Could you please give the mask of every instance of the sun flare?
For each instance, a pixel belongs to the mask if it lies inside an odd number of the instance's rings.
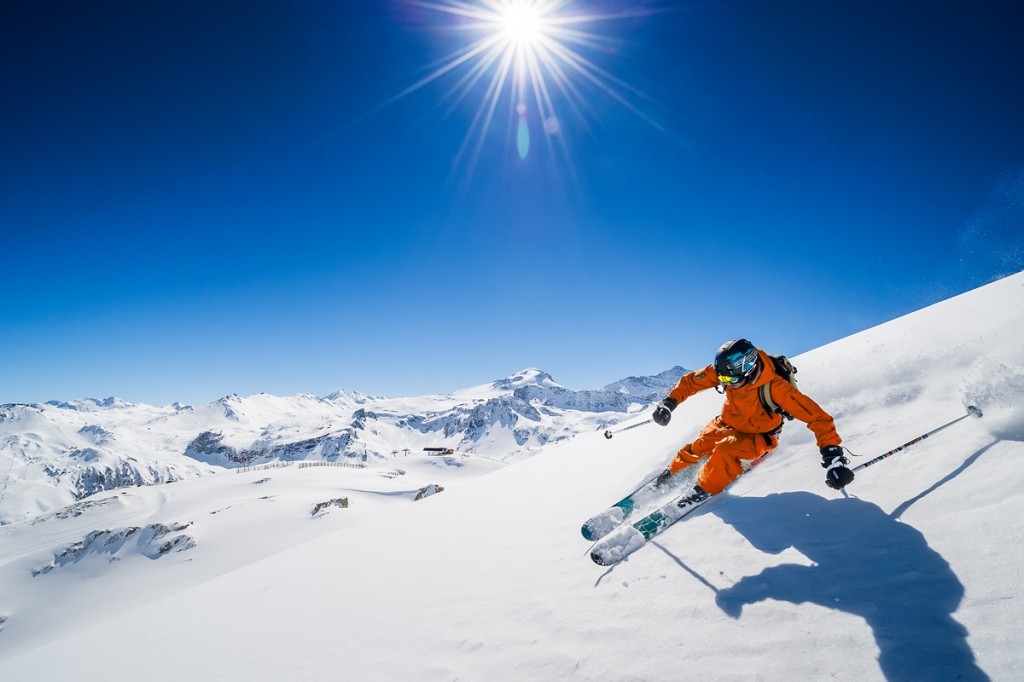
[[[436,13],[449,19],[439,29],[449,34],[466,34],[470,38],[459,48],[434,64],[426,76],[391,99],[399,99],[448,74],[457,79],[443,99],[451,112],[469,96],[483,94],[456,161],[468,161],[470,171],[479,157],[485,138],[492,129],[500,105],[505,104],[508,118],[514,128],[515,149],[523,160],[531,153],[531,128],[546,140],[553,155],[558,151],[572,165],[565,134],[570,130],[562,116],[563,109],[584,128],[594,116],[594,91],[615,101],[654,127],[662,129],[633,103],[644,98],[643,94],[584,55],[586,51],[616,52],[620,40],[584,29],[589,25],[656,14],[661,10],[643,9],[606,14],[592,13],[585,9],[585,1],[565,0],[405,0],[409,4]]]

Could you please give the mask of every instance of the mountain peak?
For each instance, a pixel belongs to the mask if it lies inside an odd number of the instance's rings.
[[[650,392],[666,391],[671,389],[682,375],[686,374],[688,370],[679,365],[652,376],[631,376],[602,387],[607,390],[626,395],[637,396],[649,396]]]
[[[112,409],[133,406],[133,403],[123,400],[114,396],[112,396],[102,399],[93,398],[89,397],[71,401],[49,401],[45,404],[58,408],[79,411],[92,411],[104,409]]]
[[[493,388],[500,390],[513,390],[529,386],[536,386],[548,388],[557,387],[562,387],[547,373],[535,368],[528,368],[502,379],[496,381],[492,383]]]
[[[383,399],[383,396],[371,396],[360,392],[340,389],[322,398],[323,400],[343,404],[353,404],[351,405],[363,404],[378,399]]]

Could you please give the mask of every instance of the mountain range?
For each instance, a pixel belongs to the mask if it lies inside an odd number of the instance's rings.
[[[496,381],[447,394],[405,398],[375,397],[343,390],[324,397],[301,395],[286,397],[260,394],[244,397],[232,394],[206,405],[194,406],[177,403],[161,407],[129,402],[115,398],[0,405],[0,471],[8,473],[0,483],[0,525],[56,510],[101,491],[189,479],[235,468],[304,460],[380,464],[430,447],[512,463],[529,456],[543,446],[614,425],[664,396],[686,370],[677,366],[653,376],[629,377],[595,390],[568,390],[543,371],[531,368]]]

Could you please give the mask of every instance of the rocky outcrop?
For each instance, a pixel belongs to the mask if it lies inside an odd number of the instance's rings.
[[[315,504],[311,513],[312,516],[323,515],[320,513],[324,513],[331,507],[343,508],[348,508],[349,504],[349,501],[347,497],[342,497],[322,502]]]
[[[90,465],[76,471],[61,471],[60,474],[71,474],[71,482],[74,498],[80,500],[93,494],[107,490],[161,483],[173,482],[180,479],[173,472],[173,467],[160,468],[143,466],[139,462],[126,458],[117,461],[111,465],[104,466]]]
[[[248,466],[257,463],[276,460],[285,461],[299,461],[313,458],[329,460],[352,456],[351,447],[355,440],[355,433],[351,428],[338,432],[301,440],[282,443],[265,440],[254,442],[251,447],[238,449],[223,443],[223,434],[209,431],[201,433],[186,447],[185,454],[190,457],[211,464],[229,467]]]
[[[156,523],[141,527],[133,527],[92,531],[82,539],[58,552],[50,563],[32,571],[33,577],[47,574],[58,568],[79,562],[90,554],[98,554],[107,555],[112,558],[121,558],[134,551],[154,560],[174,551],[183,551],[196,547],[193,537],[183,534],[170,537],[173,533],[180,533],[189,527],[191,523],[174,523],[170,525]]]
[[[444,487],[437,484],[431,484],[418,490],[414,498],[414,501],[419,501],[425,498],[444,491]]]

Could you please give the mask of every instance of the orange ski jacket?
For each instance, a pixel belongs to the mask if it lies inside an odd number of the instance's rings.
[[[772,432],[782,424],[782,415],[769,413],[762,403],[758,393],[759,387],[770,382],[772,399],[780,407],[795,418],[806,423],[809,429],[815,434],[818,447],[833,445],[838,446],[842,441],[836,430],[833,418],[814,401],[777,374],[771,360],[763,350],[757,349],[761,360],[759,373],[753,381],[739,388],[726,388],[725,401],[721,414],[721,421],[738,432],[755,434]],[[704,369],[695,371],[683,376],[669,395],[679,403],[701,391],[716,387],[719,383],[714,366],[710,365]]]

